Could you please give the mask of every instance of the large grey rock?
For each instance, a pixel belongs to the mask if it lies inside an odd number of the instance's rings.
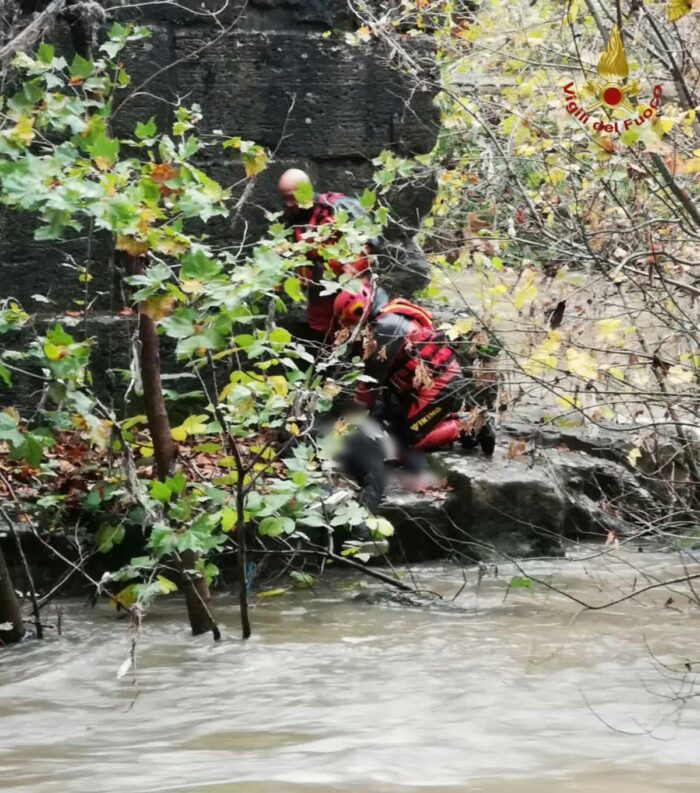
[[[446,478],[448,490],[436,496],[423,496],[394,489],[387,494],[382,511],[396,526],[397,538],[393,551],[396,557],[413,560],[451,556],[476,560],[506,555],[514,557],[562,553],[565,541],[592,541],[604,538],[611,530],[618,536],[624,536],[641,527],[639,521],[658,513],[659,505],[632,472],[619,463],[592,457],[580,452],[544,448],[533,454],[508,460],[506,447],[502,443],[491,460],[479,454],[439,453],[432,457],[436,469]]]

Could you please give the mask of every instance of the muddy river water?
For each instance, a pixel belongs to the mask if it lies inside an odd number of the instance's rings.
[[[503,566],[479,582],[475,569],[467,569],[467,585],[454,602],[463,581],[461,568],[445,566],[414,567],[419,583],[444,595],[448,603],[418,608],[387,601],[381,585],[368,584],[361,592],[344,576],[316,588],[258,601],[253,613],[255,635],[245,644],[238,637],[237,614],[231,597],[217,596],[214,606],[225,636],[220,643],[188,634],[177,599],[150,612],[137,644],[138,675],[117,678],[117,671],[129,653],[131,629],[103,604],[92,610],[75,601],[63,603],[63,635],[42,643],[34,642],[0,653],[0,790],[39,793],[190,791],[200,793],[406,793],[410,791],[508,793],[660,793],[700,791],[700,682],[691,670],[700,668],[700,611],[688,601],[681,586],[673,593],[655,591],[599,612],[586,611],[541,586],[506,591],[506,583],[516,571]],[[656,578],[680,572],[668,555],[627,552],[574,562],[542,561],[526,563],[527,570],[594,604],[614,599]]]

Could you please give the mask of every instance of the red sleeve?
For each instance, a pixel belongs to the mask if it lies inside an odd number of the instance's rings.
[[[355,402],[368,409],[372,407],[376,397],[376,390],[370,390],[365,383],[360,383],[357,388],[354,398]]]

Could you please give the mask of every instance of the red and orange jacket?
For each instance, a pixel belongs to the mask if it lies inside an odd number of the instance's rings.
[[[377,385],[359,384],[356,394],[357,401],[371,408],[380,389],[385,387],[401,399],[410,399],[429,389],[416,375],[419,365],[423,365],[431,378],[440,375],[440,382],[447,383],[460,376],[461,370],[454,352],[443,335],[434,329],[430,312],[404,299],[395,299],[376,311],[370,325],[371,339],[365,351],[365,373],[377,380]]]

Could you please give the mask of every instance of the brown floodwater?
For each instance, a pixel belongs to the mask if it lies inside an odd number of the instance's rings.
[[[132,642],[129,626],[104,605],[92,610],[76,602],[63,603],[63,636],[42,643],[32,642],[0,652],[0,790],[39,793],[188,791],[200,793],[416,793],[564,793],[660,793],[700,791],[700,681],[683,663],[700,670],[700,611],[685,598],[685,590],[654,592],[599,612],[588,612],[542,587],[505,591],[514,570],[503,564],[479,583],[475,568],[467,569],[467,586],[454,602],[417,608],[391,602],[373,582],[358,590],[346,576],[331,579],[314,593],[303,590],[259,601],[253,613],[254,637],[244,644],[238,637],[237,613],[231,597],[217,596],[214,606],[225,635],[220,643],[189,635],[176,598],[148,613],[138,643],[136,685],[131,675],[116,677]],[[681,571],[674,557],[657,553],[596,555],[584,561],[540,561],[525,563],[525,569],[590,602],[602,603],[656,578]],[[445,565],[412,568],[421,584],[452,598],[463,584],[461,568]]]

